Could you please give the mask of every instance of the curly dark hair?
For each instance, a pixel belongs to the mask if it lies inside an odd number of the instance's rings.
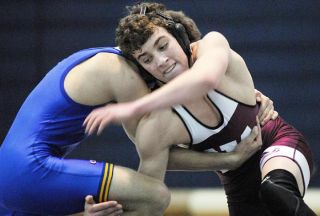
[[[132,55],[135,51],[140,50],[142,46],[150,37],[154,33],[156,26],[166,28],[170,33],[173,27],[170,27],[170,20],[176,23],[180,23],[184,27],[185,31],[184,36],[188,41],[187,43],[181,44],[183,40],[180,37],[178,38],[174,35],[182,48],[187,55],[190,63],[191,54],[189,49],[189,43],[197,41],[201,38],[201,33],[193,20],[180,11],[167,10],[163,4],[155,3],[149,3],[146,2],[127,7],[129,14],[120,20],[116,32],[116,42],[126,57],[134,62],[139,67],[139,73],[149,87],[153,90],[159,87],[157,80],[149,73],[134,59]]]
[[[130,14],[120,20],[117,28],[116,29],[116,42],[124,54],[128,56],[132,56],[133,52],[140,49],[144,43],[145,43],[154,32],[155,27],[158,26],[166,28],[169,32],[168,21],[162,17],[157,14],[157,12],[160,12],[174,21],[174,22],[182,24],[186,30],[186,32],[191,43],[201,38],[201,34],[198,28],[193,20],[185,15],[182,11],[167,10],[163,4],[155,3],[149,3],[145,2],[127,7],[129,13]],[[140,14],[143,7],[147,8],[146,9],[145,14]]]

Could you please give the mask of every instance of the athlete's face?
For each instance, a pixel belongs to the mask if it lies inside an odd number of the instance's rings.
[[[140,64],[152,75],[159,80],[166,83],[174,78],[183,72],[188,69],[188,60],[186,55],[177,41],[166,29],[161,27],[157,27],[152,35],[141,48],[141,50],[136,51],[132,54]]]

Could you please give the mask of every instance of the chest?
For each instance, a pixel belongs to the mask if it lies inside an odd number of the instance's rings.
[[[192,116],[200,123],[206,126],[210,127],[214,127],[218,125],[221,120],[221,115],[218,108],[216,107],[209,97],[203,97],[202,99],[196,100],[184,105],[185,110]]]
[[[256,124],[255,117],[258,111],[258,106],[251,106],[240,103],[215,92],[211,92],[208,97],[209,101],[202,102],[199,107],[200,100],[198,103],[197,107],[193,107],[197,104],[190,104],[184,106],[176,107],[175,109],[186,127],[191,138],[190,147],[191,148],[198,151],[208,151],[227,152],[232,151],[239,142],[250,133],[252,127]]]

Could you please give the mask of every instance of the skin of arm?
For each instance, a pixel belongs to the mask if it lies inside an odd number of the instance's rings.
[[[224,168],[228,169],[232,169],[241,165],[249,156],[244,154],[240,155],[235,153],[219,154],[221,153],[201,153],[183,149],[176,149],[169,151],[171,147],[170,143],[179,143],[179,140],[169,140],[177,135],[173,133],[175,125],[170,123],[171,127],[166,128],[167,123],[173,119],[163,118],[160,114],[160,119],[166,120],[163,122],[155,121],[155,115],[149,115],[148,118],[154,118],[148,123],[144,119],[138,127],[137,134],[135,132],[140,116],[130,121],[125,122],[125,129],[131,140],[135,142],[135,134],[139,143],[137,147],[141,160],[139,168],[139,171],[147,175],[163,180],[168,164],[168,168],[174,170],[215,170]],[[105,89],[105,91],[110,92],[118,102],[124,102],[141,97],[150,92],[143,82],[132,70],[131,66],[123,59],[116,56],[110,56],[113,58],[113,71],[105,71],[93,70],[103,74],[105,78],[112,76],[112,80],[105,80],[109,85],[101,85],[112,89]],[[113,212],[116,215],[123,211],[120,206],[112,202],[101,203],[97,204],[90,202],[86,198],[86,210],[85,215],[94,215],[102,212],[107,213]],[[85,103],[89,104],[104,103],[113,99],[108,96],[106,99],[102,90],[101,98],[97,101],[91,101],[92,97],[86,94]],[[81,101],[86,91],[72,98]],[[106,56],[102,56],[96,60],[100,62],[107,62]],[[165,116],[171,116],[171,111],[167,111]],[[100,68],[108,68],[102,64]],[[73,92],[79,92],[76,88]],[[151,136],[145,136],[148,132]],[[160,134],[158,134],[159,131],[164,131]],[[158,144],[155,149],[154,144]],[[92,91],[96,94],[98,91]],[[126,73],[129,69],[130,73]],[[256,146],[257,151],[259,147]],[[144,128],[147,128],[145,132]]]
[[[175,138],[170,130],[165,129],[165,126],[169,126],[170,129],[172,125],[164,122],[168,120],[167,116],[170,116],[171,110],[162,110],[160,111],[156,111],[147,115],[142,118],[138,124],[135,133],[129,137],[134,137],[133,141],[135,142],[137,151],[139,155],[140,161],[139,168],[139,172],[158,179],[160,180],[164,180],[166,170],[169,156],[170,147]],[[132,131],[126,130],[127,133]],[[126,122],[124,125],[126,129]]]
[[[85,82],[88,79],[83,79],[85,83],[89,85],[86,89],[82,89],[82,94],[78,93],[81,89],[72,89],[79,85],[72,85],[72,82],[68,86],[69,93],[73,99],[79,102],[91,105],[96,105],[101,103],[105,103],[113,99],[119,102],[123,102],[139,98],[149,93],[149,90],[141,79],[134,71],[134,66],[119,56],[107,54],[99,54],[96,58],[92,59],[88,64],[82,65],[76,70],[74,74],[82,74],[88,72],[90,79],[96,79],[91,82]],[[138,125],[141,116],[125,122],[125,129],[130,139],[134,142],[139,144],[139,152],[142,159],[141,169],[146,170],[156,170],[150,165],[146,165],[148,160],[152,161],[156,160],[164,160],[158,163],[163,165],[161,169],[166,170],[166,166],[171,145],[184,142],[186,141],[177,139],[176,128],[181,126],[173,122],[180,122],[176,116],[172,114],[171,110],[167,109],[166,111],[158,112],[149,115]],[[207,169],[232,168],[238,163],[231,164],[236,159],[233,155],[225,154],[221,166],[213,167]],[[191,151],[186,153],[189,154],[195,154],[201,157],[209,156],[208,161],[209,164],[219,164],[211,159],[219,161],[216,157],[212,157],[211,153],[200,153]],[[185,155],[187,154],[183,151],[174,151],[173,154],[177,155],[181,154]],[[175,167],[178,169],[191,169],[188,167]],[[89,83],[99,83],[99,85],[92,85]],[[202,167],[194,167],[194,169],[202,169]],[[99,123],[103,124],[103,117]],[[103,92],[111,92],[111,94],[106,94]],[[112,67],[107,63],[112,62]],[[72,81],[72,75],[68,79]],[[111,67],[113,70],[106,70]],[[150,150],[155,150],[153,154]],[[161,179],[163,175],[157,177]],[[157,148],[153,148],[157,144]],[[96,94],[100,95],[98,98]],[[107,97],[104,95],[110,95]]]
[[[225,73],[227,69],[230,55],[230,48],[228,43],[224,36],[216,32],[210,32],[201,40],[197,42],[198,46],[195,58],[197,59],[191,68],[151,94],[148,95],[136,101],[131,104],[136,114],[146,113],[156,109],[158,109],[184,103],[191,100],[204,96],[210,89],[216,89]]]
[[[167,170],[174,171],[214,171],[222,169],[226,169],[231,170],[238,168],[245,160],[244,158],[241,158],[240,154],[235,154],[234,152],[224,153],[208,153],[198,152],[183,148],[179,147],[172,147],[170,151],[170,157],[168,163]]]
[[[151,113],[141,119],[137,128],[134,141],[140,158],[139,172],[161,180],[164,180],[166,170],[192,170],[203,171],[205,170],[212,171],[224,169],[235,169],[238,167],[257,151],[262,145],[260,133],[260,127],[254,127],[251,134],[238,145],[234,152],[226,153],[216,153],[196,152],[191,150],[174,147],[174,145],[172,144],[185,142],[185,136],[181,136],[180,131],[176,129],[179,128],[184,127],[178,117],[174,116],[171,110],[162,110]]]
[[[147,123],[146,119],[142,121],[138,128],[137,137],[140,144],[137,148],[141,158],[139,170],[143,173],[163,180],[168,163],[169,168],[176,170],[213,170],[225,168],[232,169],[243,163],[248,156],[234,153],[221,154],[217,153],[203,153],[193,152],[189,150],[181,149],[170,151],[171,147],[170,143],[178,143],[182,140],[175,140],[171,138],[177,135],[173,133],[175,124],[170,124],[172,127],[166,128],[168,122],[171,122],[172,116],[171,110],[167,110],[164,114],[160,115],[161,122],[155,121],[158,114],[150,115],[151,121]],[[149,90],[139,76],[133,71],[135,67],[119,56],[110,54],[99,54],[88,62],[78,67],[67,77],[66,82],[67,91],[72,98],[80,103],[91,105],[103,104],[112,100],[119,102],[124,102],[139,98],[149,93]],[[122,208],[114,201],[97,204],[86,198],[86,202],[85,215],[92,215],[112,212],[116,215],[122,213]],[[131,140],[136,141],[135,132],[140,116],[125,123],[125,129]],[[155,149],[154,146],[159,139],[159,143]],[[79,83],[83,83],[80,85],[74,85],[74,82]],[[189,158],[183,164],[184,158]],[[157,136],[159,130],[163,132]],[[145,137],[148,132],[151,136]],[[84,77],[84,79],[76,79],[79,77]],[[76,86],[83,86],[80,89]],[[112,71],[107,69],[112,67]]]
[[[140,77],[136,71],[137,69],[134,64],[117,55],[111,54],[98,54],[91,65],[93,65],[75,72],[80,72],[85,71],[91,75],[85,76],[84,82],[86,82],[89,87],[85,89],[84,88],[80,89],[75,88],[77,85],[70,84],[72,91],[76,96],[71,97],[77,102],[89,105],[93,105],[106,104],[107,102],[114,101],[119,103],[123,103],[140,98],[150,92],[145,83]],[[92,111],[88,116],[82,125],[86,125],[86,133],[90,134],[97,129],[99,135],[108,122],[106,118],[97,118],[97,113],[103,113],[105,107],[101,107]],[[134,130],[138,122],[142,115],[136,114],[127,123],[126,129]],[[93,122],[97,123],[93,127],[89,129],[88,126]],[[114,105],[112,104],[107,104],[106,108]]]
[[[192,68],[183,73],[167,84],[152,93],[133,101],[114,105],[109,105],[106,110],[103,111],[104,119],[98,130],[98,134],[109,122],[121,122],[132,118],[136,116],[140,116],[146,113],[163,108],[170,107],[173,105],[180,104],[194,99],[203,97],[209,90],[216,88],[224,75],[228,66],[228,62],[231,50],[227,41],[221,33],[211,32],[206,35],[202,40],[198,41],[196,60]],[[85,122],[88,126],[86,132],[90,134],[97,128],[96,124],[91,128],[93,120],[86,120]]]
[[[259,150],[262,145],[261,133],[261,129],[257,119],[257,125],[252,130],[249,136],[244,139],[238,144],[233,152],[223,153],[211,153],[197,152],[179,147],[171,147],[167,170],[177,170],[206,171],[214,171],[224,169],[232,170],[236,169],[242,165],[246,160],[258,150]]]

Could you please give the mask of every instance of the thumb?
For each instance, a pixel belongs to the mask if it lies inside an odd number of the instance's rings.
[[[255,139],[258,135],[258,131],[259,133],[258,128],[257,126],[254,126],[249,136],[248,137],[250,142],[252,142],[254,139],[255,141]]]
[[[261,92],[257,91],[255,91],[256,100],[257,102],[261,102],[262,98],[261,100]]]
[[[91,204],[95,204],[95,202],[93,198],[93,196],[89,195],[88,194],[85,198],[86,203]]]

